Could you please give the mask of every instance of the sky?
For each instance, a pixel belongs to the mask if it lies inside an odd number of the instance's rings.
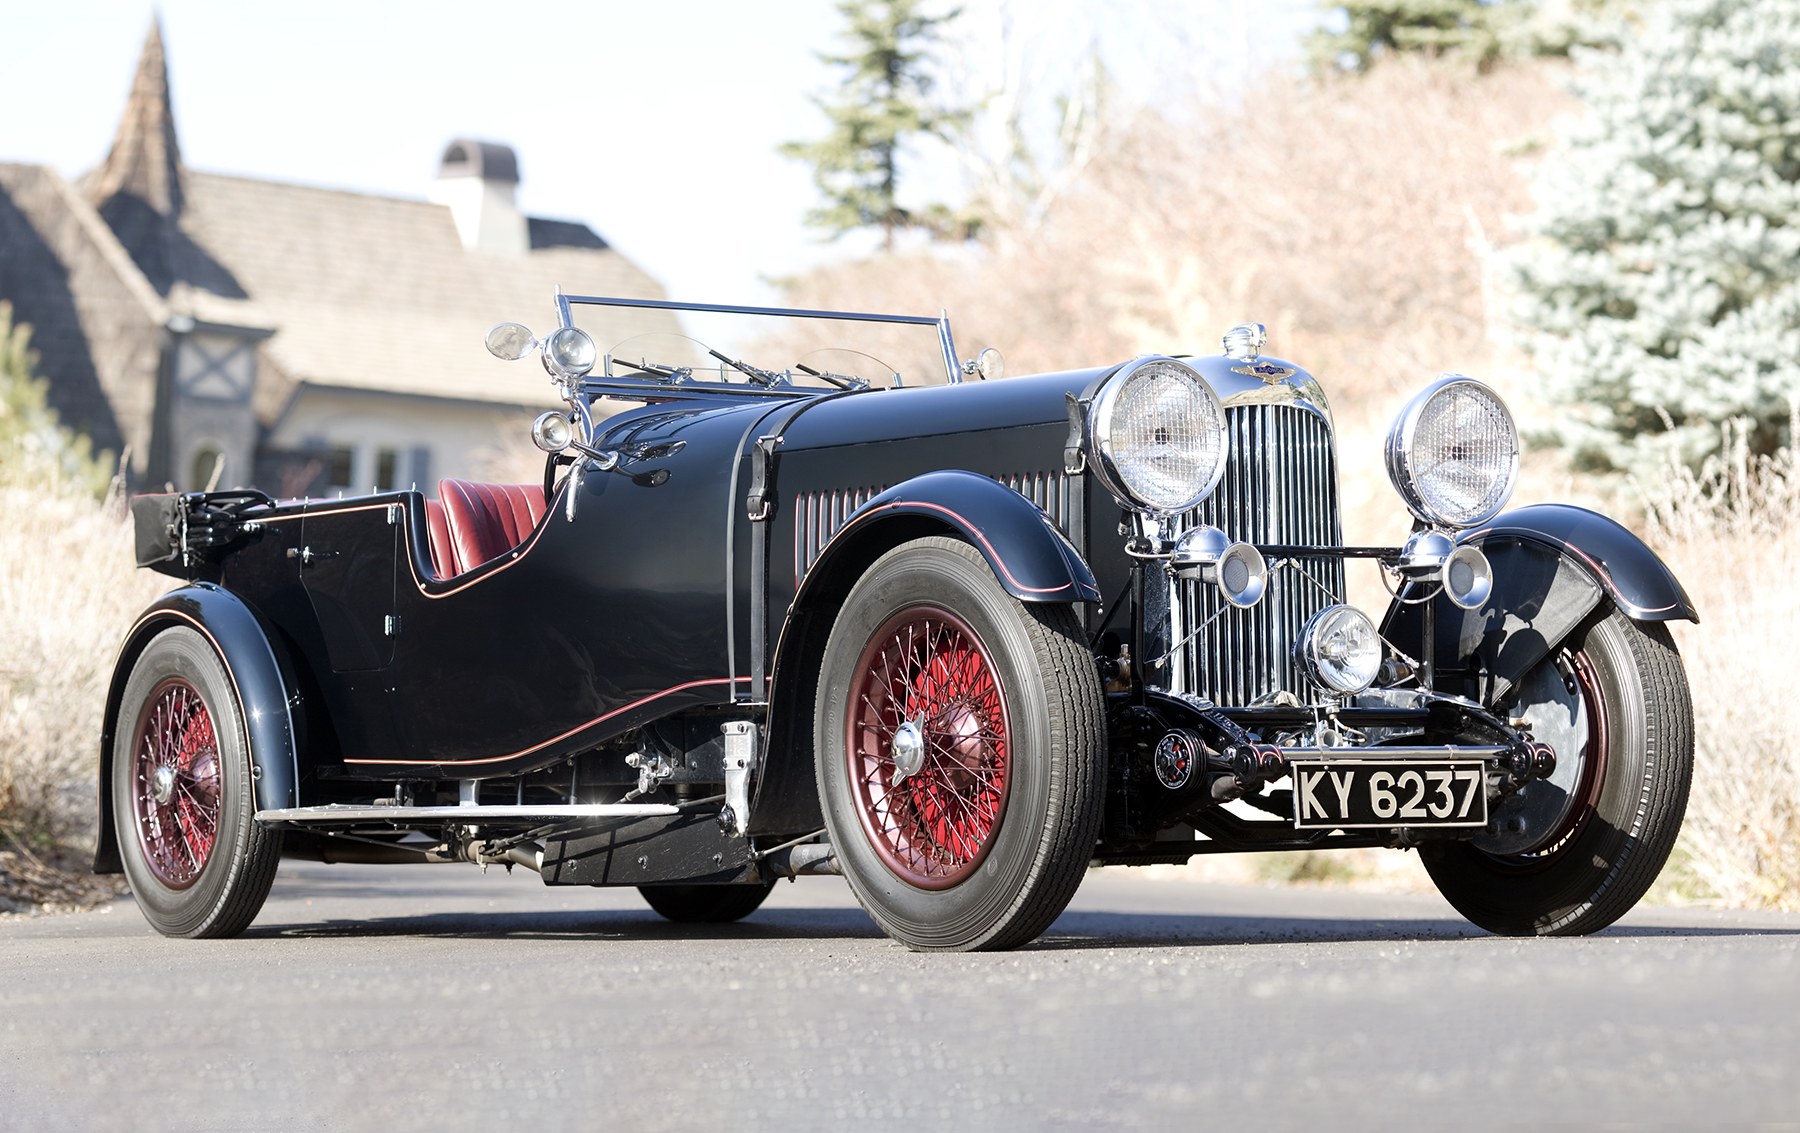
[[[834,77],[817,53],[842,49],[842,18],[831,0],[508,1],[319,0],[281,5],[230,0],[0,0],[0,161],[49,164],[71,179],[97,165],[110,146],[146,34],[159,11],[183,156],[191,169],[423,199],[446,144],[458,136],[505,142],[519,154],[519,206],[529,215],[584,221],[662,282],[673,299],[730,303],[776,301],[769,280],[869,248],[857,239],[827,244],[803,219],[817,199],[807,166],[776,154],[780,142],[820,137],[826,125],[811,96],[827,94]],[[1300,26],[1315,17],[1312,0],[1033,0],[965,0],[956,66],[970,90],[1021,74],[1046,96],[1090,44],[1099,48],[1127,97],[1154,99],[1170,67],[1235,72],[1257,59],[1291,57]],[[954,198],[961,182],[953,157],[941,157],[915,180]]]

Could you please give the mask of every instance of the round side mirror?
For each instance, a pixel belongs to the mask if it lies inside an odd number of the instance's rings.
[[[491,354],[503,360],[514,361],[523,357],[538,345],[530,330],[521,324],[508,322],[497,325],[490,329],[485,338],[486,347]]]
[[[975,359],[964,364],[964,376],[976,377],[982,380],[997,380],[1004,376],[1005,369],[1003,357],[998,350],[988,347],[980,351]]]

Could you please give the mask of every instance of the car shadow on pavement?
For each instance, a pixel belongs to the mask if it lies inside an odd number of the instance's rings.
[[[760,911],[741,922],[719,925],[669,923],[649,911],[593,910],[445,912],[426,915],[327,920],[314,923],[258,923],[243,933],[246,938],[345,938],[412,937],[470,939],[688,941],[881,940],[884,936],[866,914],[855,908],[786,908]],[[1067,951],[1147,947],[1190,948],[1277,943],[1431,942],[1497,938],[1472,925],[1449,919],[1254,917],[1208,914],[1150,914],[1069,911],[1026,950]],[[1751,926],[1660,926],[1626,925],[1604,929],[1599,938],[1695,938],[1800,935],[1800,929]]]
[[[1059,919],[1046,935],[1028,947],[1050,951],[1140,947],[1196,947],[1280,943],[1345,943],[1504,940],[1469,923],[1453,919],[1395,918],[1256,917],[1198,914],[1130,914],[1071,912]],[[1751,937],[1769,935],[1800,935],[1798,928],[1747,926],[1670,926],[1614,925],[1588,938],[1560,939]]]
[[[651,911],[587,910],[559,910],[551,912],[456,912],[412,916],[335,919],[311,923],[256,923],[243,933],[243,937],[338,938],[407,936],[480,939],[761,940],[882,938],[882,933],[862,910],[845,908],[789,909],[754,915],[740,922],[719,925],[670,923]]]

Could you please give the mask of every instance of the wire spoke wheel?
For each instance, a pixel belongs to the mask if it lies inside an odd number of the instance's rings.
[[[845,742],[848,771],[863,828],[884,863],[905,881],[924,889],[944,888],[963,880],[979,866],[1004,815],[1009,779],[1010,746],[1006,707],[990,658],[966,622],[949,612],[929,605],[903,609],[874,633],[858,661]]]
[[[198,690],[184,677],[170,677],[156,687],[139,715],[133,747],[135,754],[132,782],[137,839],[146,863],[158,879],[170,889],[185,889],[194,883],[210,860],[218,835],[222,789],[218,751],[212,716]]]

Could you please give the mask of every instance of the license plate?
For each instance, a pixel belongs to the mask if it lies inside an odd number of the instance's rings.
[[[1294,760],[1290,765],[1294,786],[1294,824],[1297,829],[1381,828],[1433,826],[1484,826],[1488,819],[1483,761],[1455,760],[1385,762],[1360,760]]]

